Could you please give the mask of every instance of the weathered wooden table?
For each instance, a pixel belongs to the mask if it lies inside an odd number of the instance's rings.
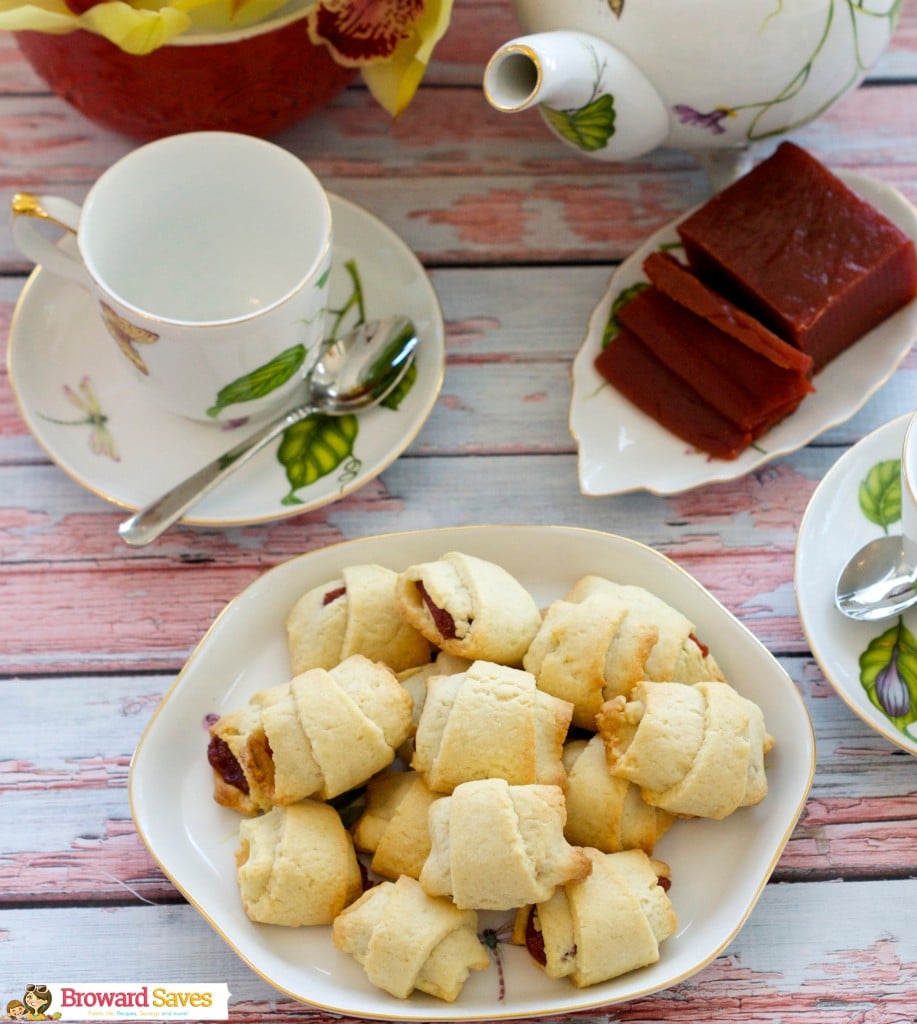
[[[534,113],[507,118],[489,109],[479,86],[484,63],[497,44],[516,33],[508,3],[464,0],[413,105],[394,126],[357,84],[322,112],[276,139],[309,163],[327,187],[367,208],[397,231],[425,264],[442,303],[447,327],[447,369],[434,412],[406,452],[377,478],[341,502],[275,523],[224,529],[178,527],[148,549],[128,550],[115,533],[123,512],[83,489],[52,463],[24,427],[4,371],[0,379],[0,833],[0,1004],[20,995],[25,983],[44,980],[226,980],[234,1019],[313,1019],[324,1014],[284,998],[239,960],[157,869],[135,832],[126,799],[129,761],[142,730],[189,653],[224,604],[273,564],[332,542],[397,530],[477,523],[552,523],[620,533],[664,552],[696,577],[766,644],[797,684],[811,715],[818,741],[817,771],[808,804],[760,901],[737,938],[700,973],[658,995],[585,1015],[596,1020],[871,1022],[917,1020],[917,762],[871,730],[835,695],[808,650],[793,600],[793,553],[800,520],[815,486],[843,452],[871,430],[917,405],[917,356],[914,352],[859,412],[797,452],[739,479],[664,498],[645,493],[586,499],[578,488],[575,446],[567,429],[570,365],[613,268],[654,230],[705,196],[706,179],[690,156],[666,150],[620,167],[582,160],[550,139]],[[6,37],[0,41],[0,202],[21,187],[81,198],[97,175],[136,143],[90,124],[46,90]],[[834,168],[852,168],[887,182],[917,203],[917,1],[907,0],[895,42],[863,86],[794,138]],[[0,330],[4,335],[30,268],[15,250],[8,232],[0,235]]]

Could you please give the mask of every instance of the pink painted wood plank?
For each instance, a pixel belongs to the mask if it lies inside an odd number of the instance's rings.
[[[372,209],[392,226],[425,261],[436,264],[615,262],[630,253],[648,234],[706,196],[706,181],[691,157],[665,150],[628,164],[609,164],[580,157],[548,135],[534,111],[510,117],[491,110],[475,90],[443,88],[425,90],[397,125],[386,124],[365,93],[352,90],[315,119],[314,126],[287,132],[282,142],[310,163],[327,186]],[[0,101],[8,133],[4,164],[0,168],[0,189],[56,190],[77,200],[101,171],[130,148],[129,142],[92,130],[51,99],[17,100],[18,116]],[[897,186],[912,200],[917,199],[917,114],[906,86],[861,89],[795,138],[834,167],[855,167]],[[23,272],[28,266],[6,235],[0,237],[0,270]]]
[[[900,823],[904,821],[917,821],[917,793],[908,792],[889,799],[872,799],[863,797],[810,799],[800,822],[800,828],[796,831],[881,823]]]
[[[775,878],[817,878],[912,877],[917,869],[914,851],[917,840],[917,818],[910,807],[912,816],[895,820],[876,820],[846,825],[825,824],[816,827],[801,825],[791,839],[775,871]],[[883,808],[885,814],[897,808],[898,800]],[[898,813],[907,811],[907,797]]]
[[[180,602],[176,601],[177,578],[172,572],[141,574],[130,571],[102,571],[76,568],[55,582],[51,573],[28,568],[7,570],[0,585],[0,607],[6,622],[0,647],[8,671],[29,673],[57,661],[75,666],[82,663],[87,671],[106,670],[130,663],[134,670],[171,669],[181,663],[228,600],[256,577],[258,571],[249,568],[201,571],[184,575]],[[192,575],[204,586],[195,586]]]
[[[5,855],[0,866],[0,892],[3,900],[24,899],[36,904],[72,901],[124,903],[133,899],[162,901],[181,898],[171,883],[161,872],[134,829],[133,822],[129,820],[107,821],[105,835],[86,839],[77,836],[69,849],[54,852],[26,851]]]
[[[116,527],[123,515],[75,486],[53,467],[0,468],[0,478],[16,501],[0,511],[0,538],[8,550],[6,570],[0,580],[0,619],[11,626],[0,641],[0,665],[8,671],[176,668],[222,605],[270,565],[299,553],[354,536],[397,531],[417,525],[454,525],[494,520],[493,496],[486,481],[498,476],[514,498],[513,521],[543,521],[546,507],[552,521],[617,532],[656,547],[698,578],[765,643],[787,653],[807,650],[793,601],[793,553],[797,526],[812,491],[837,454],[832,448],[812,447],[738,480],[661,499],[650,494],[633,494],[601,500],[583,498],[577,491],[574,456],[522,455],[449,459],[402,456],[379,478],[339,503],[279,523],[226,530],[175,528],[148,549],[130,552],[117,538]],[[112,608],[125,610],[116,626],[109,623]],[[534,477],[544,482],[534,492],[529,484]],[[453,500],[457,490],[465,496],[460,507]]]
[[[275,560],[270,549],[286,535],[285,556],[293,544],[305,552],[346,538],[336,521],[357,513],[381,520],[377,525],[364,518],[362,532],[389,532],[404,524],[404,507],[416,509],[424,483],[414,479],[415,498],[398,497],[395,507],[389,494],[378,504],[380,483],[366,487],[340,506],[331,506],[282,525],[221,532],[177,530],[140,556],[116,548],[117,513],[66,514],[55,520],[40,512],[5,513],[2,530],[8,539],[33,537],[42,541],[41,561],[9,562],[0,582],[0,620],[6,624],[0,641],[0,667],[6,672],[129,670],[165,670],[179,666],[221,608]],[[792,550],[745,548],[694,555],[677,551],[670,542],[658,546],[674,557],[742,620],[746,621],[764,643],[779,642],[785,650],[805,648],[792,605]],[[480,514],[463,515],[464,520],[485,522],[493,516],[481,508]],[[604,519],[598,509],[591,524],[601,529]],[[524,474],[522,459],[512,472]],[[779,593],[786,593],[786,603],[776,603]],[[715,531],[715,523],[695,530]],[[195,566],[195,552],[200,552],[202,563]],[[638,528],[635,539],[646,535]]]
[[[662,151],[629,163],[612,163],[586,158],[549,136],[535,110],[509,116],[492,110],[477,90],[444,87],[422,90],[399,120],[393,124],[363,90],[350,90],[310,121],[285,133],[278,141],[306,159],[324,181],[339,177],[385,177],[396,172],[401,177],[487,177],[507,173],[526,186],[529,176],[571,175],[618,181],[679,168],[696,170],[690,158],[678,151]],[[33,99],[0,99],[0,108],[7,120],[7,148],[0,178],[0,186],[31,185],[58,178],[77,186],[81,180],[88,185],[111,161],[134,146],[133,142],[95,128],[56,99],[38,97]],[[913,105],[907,101],[907,86],[889,85],[854,91],[823,117],[795,135],[829,161],[842,166],[853,159],[878,168],[884,163],[906,167],[915,163],[915,144],[908,129],[913,127]],[[870,153],[862,130],[866,123],[879,148]]]

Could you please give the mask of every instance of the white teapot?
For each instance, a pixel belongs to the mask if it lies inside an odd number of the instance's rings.
[[[860,82],[884,50],[893,32],[902,0],[512,0],[517,20],[526,34],[501,46],[488,62],[483,82],[486,99],[498,110],[512,112],[538,106],[551,131],[584,154],[606,160],[627,160],[663,145],[697,151],[733,149],[794,130],[813,119]]]

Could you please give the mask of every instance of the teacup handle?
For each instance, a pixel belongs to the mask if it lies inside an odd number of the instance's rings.
[[[91,282],[83,262],[77,254],[69,252],[54,242],[39,230],[39,222],[51,223],[74,237],[77,233],[81,207],[69,200],[59,197],[17,192],[12,198],[12,231],[15,243],[24,255],[51,272],[75,282],[86,288],[90,287]]]

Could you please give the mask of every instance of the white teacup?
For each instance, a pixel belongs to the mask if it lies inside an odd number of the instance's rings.
[[[60,197],[20,193],[13,200],[13,234],[19,249],[43,268],[89,288],[112,339],[112,357],[129,367],[150,398],[174,413],[212,424],[259,416],[287,400],[319,354],[327,299],[332,245],[332,221],[329,201],[319,181],[304,163],[279,146],[247,135],[224,132],[196,132],[165,138],[137,148],[112,166],[94,184],[81,207]],[[58,243],[39,227],[44,220],[73,234]]]

